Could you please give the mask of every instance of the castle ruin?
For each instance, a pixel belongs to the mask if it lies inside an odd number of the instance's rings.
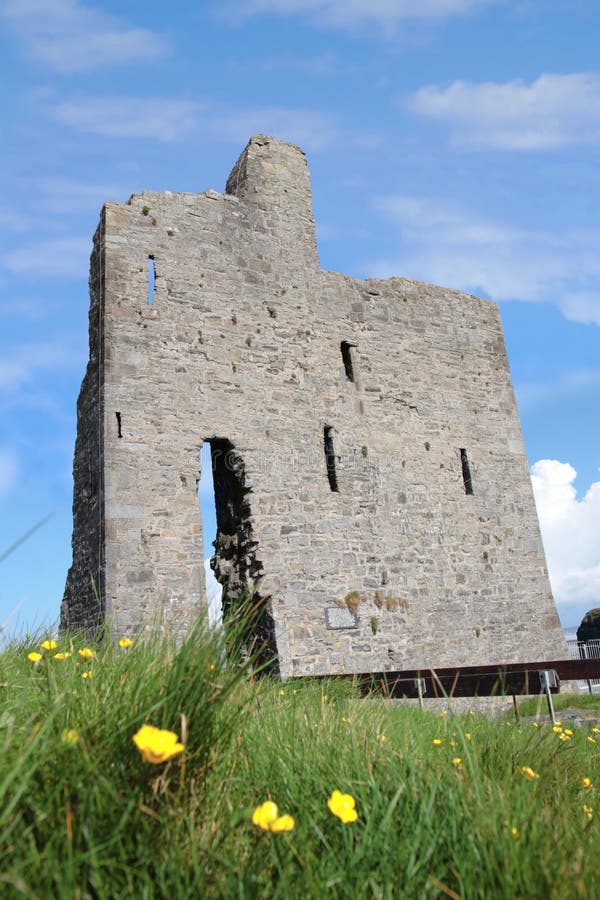
[[[94,241],[90,274],[90,357],[79,399],[75,456],[73,558],[62,606],[62,627],[95,630],[103,621],[118,636],[157,626],[183,636],[205,604],[202,529],[197,490],[202,444],[211,445],[218,529],[213,566],[228,606],[250,589],[265,599],[262,632],[268,634],[283,676],[553,659],[566,656],[566,647],[551,593],[497,305],[461,292],[401,278],[359,280],[320,269],[305,156],[298,147],[259,135],[252,138],[232,171],[224,193],[142,193],[124,204],[106,203]]]

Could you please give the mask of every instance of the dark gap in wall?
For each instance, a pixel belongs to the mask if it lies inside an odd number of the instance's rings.
[[[269,607],[269,597],[262,597],[258,592],[258,582],[264,573],[262,563],[255,557],[258,545],[253,536],[250,498],[251,488],[246,486],[245,463],[229,439],[213,437],[209,439],[211,454],[217,527],[217,536],[214,542],[215,554],[209,562],[217,580],[222,585],[222,608],[224,625],[246,603],[250,604],[251,610],[247,634],[244,641],[246,652],[270,674],[279,674],[274,623]]]
[[[118,438],[122,438],[122,422],[121,415],[120,411],[115,413],[116,416],[118,432]]]
[[[357,346],[346,341],[342,341],[340,346],[347,380],[354,383],[355,379],[352,355],[352,348]]]
[[[339,492],[337,480],[335,455],[332,432],[333,430],[332,426],[324,425],[324,449],[327,475],[331,491],[335,492]]]
[[[148,257],[148,268],[147,272],[148,284],[148,295],[147,299],[148,305],[152,305],[154,301],[155,283],[156,278],[154,256],[150,255]]]
[[[470,468],[467,452],[465,448],[460,448],[463,482],[464,482],[465,492],[469,496],[474,494],[472,482],[472,478]]]

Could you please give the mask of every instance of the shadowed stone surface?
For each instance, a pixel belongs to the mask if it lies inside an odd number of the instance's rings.
[[[243,589],[256,589],[267,601],[261,635],[270,642],[284,676],[567,657],[566,648],[550,589],[497,305],[460,292],[402,278],[358,280],[320,269],[316,248],[310,186],[304,155],[296,146],[255,135],[241,155],[222,193],[179,194],[145,192],[124,204],[106,203],[94,241],[90,279],[90,359],[79,399],[75,466],[73,558],[62,608],[62,627],[95,628],[104,618],[115,635],[158,625],[182,636],[199,613],[205,592],[198,493],[200,445],[211,442],[219,532],[213,568],[225,591],[225,605],[235,603]],[[149,269],[155,274],[149,298]]]

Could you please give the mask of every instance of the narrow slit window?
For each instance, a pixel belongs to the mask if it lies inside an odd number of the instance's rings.
[[[346,376],[347,380],[353,383],[355,382],[354,367],[353,365],[352,350],[356,345],[343,340],[341,343],[341,352]]]
[[[461,457],[462,473],[465,491],[466,495],[473,495],[474,491],[473,490],[472,479],[469,461],[467,452],[465,448],[461,448],[460,451]]]
[[[338,482],[337,484],[336,463],[332,432],[333,430],[331,426],[324,426],[324,449],[327,475],[331,492],[339,492]]]
[[[152,305],[154,301],[155,285],[155,279],[156,279],[154,258],[151,254],[148,258],[148,268],[147,272],[148,284],[148,295],[147,299],[148,305]]]
[[[121,414],[120,412],[116,412],[117,430],[118,438],[122,438],[122,423]]]

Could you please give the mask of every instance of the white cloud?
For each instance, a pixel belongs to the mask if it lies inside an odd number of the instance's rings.
[[[573,484],[577,474],[572,465],[554,460],[541,460],[532,465],[532,481],[553,592],[558,606],[563,608],[578,607],[588,609],[600,606],[600,547],[597,536],[600,531],[600,481],[594,482],[584,496],[580,500]]]
[[[120,138],[155,139],[162,142],[171,142],[185,137],[198,126],[198,114],[204,107],[200,104],[189,100],[125,97],[120,96],[106,97],[83,96],[58,104],[52,111],[55,118],[63,124],[88,133]]]
[[[148,61],[163,57],[167,52],[166,41],[146,28],[129,27],[120,20],[97,8],[83,4],[77,0],[4,0],[0,13],[9,28],[23,46],[28,57],[34,61],[63,74],[69,74],[140,61]]]
[[[221,601],[222,587],[216,579],[210,565],[210,559],[205,559],[204,561],[208,615],[209,624],[214,625],[220,625],[222,621],[222,612]]]
[[[91,243],[90,239],[72,238],[61,238],[31,244],[27,244],[6,253],[0,260],[0,264],[5,270],[28,279],[35,280],[48,277],[69,278],[85,277],[88,271]]]
[[[600,229],[566,229],[559,231],[525,229],[484,218],[434,198],[395,195],[375,200],[376,208],[392,219],[397,227],[402,251],[394,257],[365,263],[363,267],[368,274],[380,277],[400,275],[444,285],[487,296],[497,301],[514,300],[552,303],[568,318],[579,322],[600,324],[600,292],[596,291],[600,278]]]
[[[244,0],[244,2],[235,4],[235,8],[248,15],[259,14],[300,15],[307,18],[310,23],[319,26],[339,28],[352,28],[365,25],[375,25],[387,32],[392,32],[399,23],[410,21],[432,21],[449,19],[469,14],[504,0],[417,0],[335,0]]]
[[[17,457],[12,449],[0,447],[0,497],[8,493],[17,482],[20,469]]]
[[[40,372],[62,370],[75,367],[79,368],[85,361],[87,354],[87,345],[81,339],[80,335],[64,335],[58,335],[51,341],[31,343],[22,345],[0,359],[0,392],[13,392],[23,387],[33,380]]]
[[[600,75],[592,72],[560,75],[543,74],[530,84],[517,80],[500,84],[492,82],[476,83],[457,81],[444,88],[433,85],[423,87],[404,103],[409,109],[422,116],[448,124],[452,142],[457,145],[525,151],[553,149],[582,144],[600,144]]]

